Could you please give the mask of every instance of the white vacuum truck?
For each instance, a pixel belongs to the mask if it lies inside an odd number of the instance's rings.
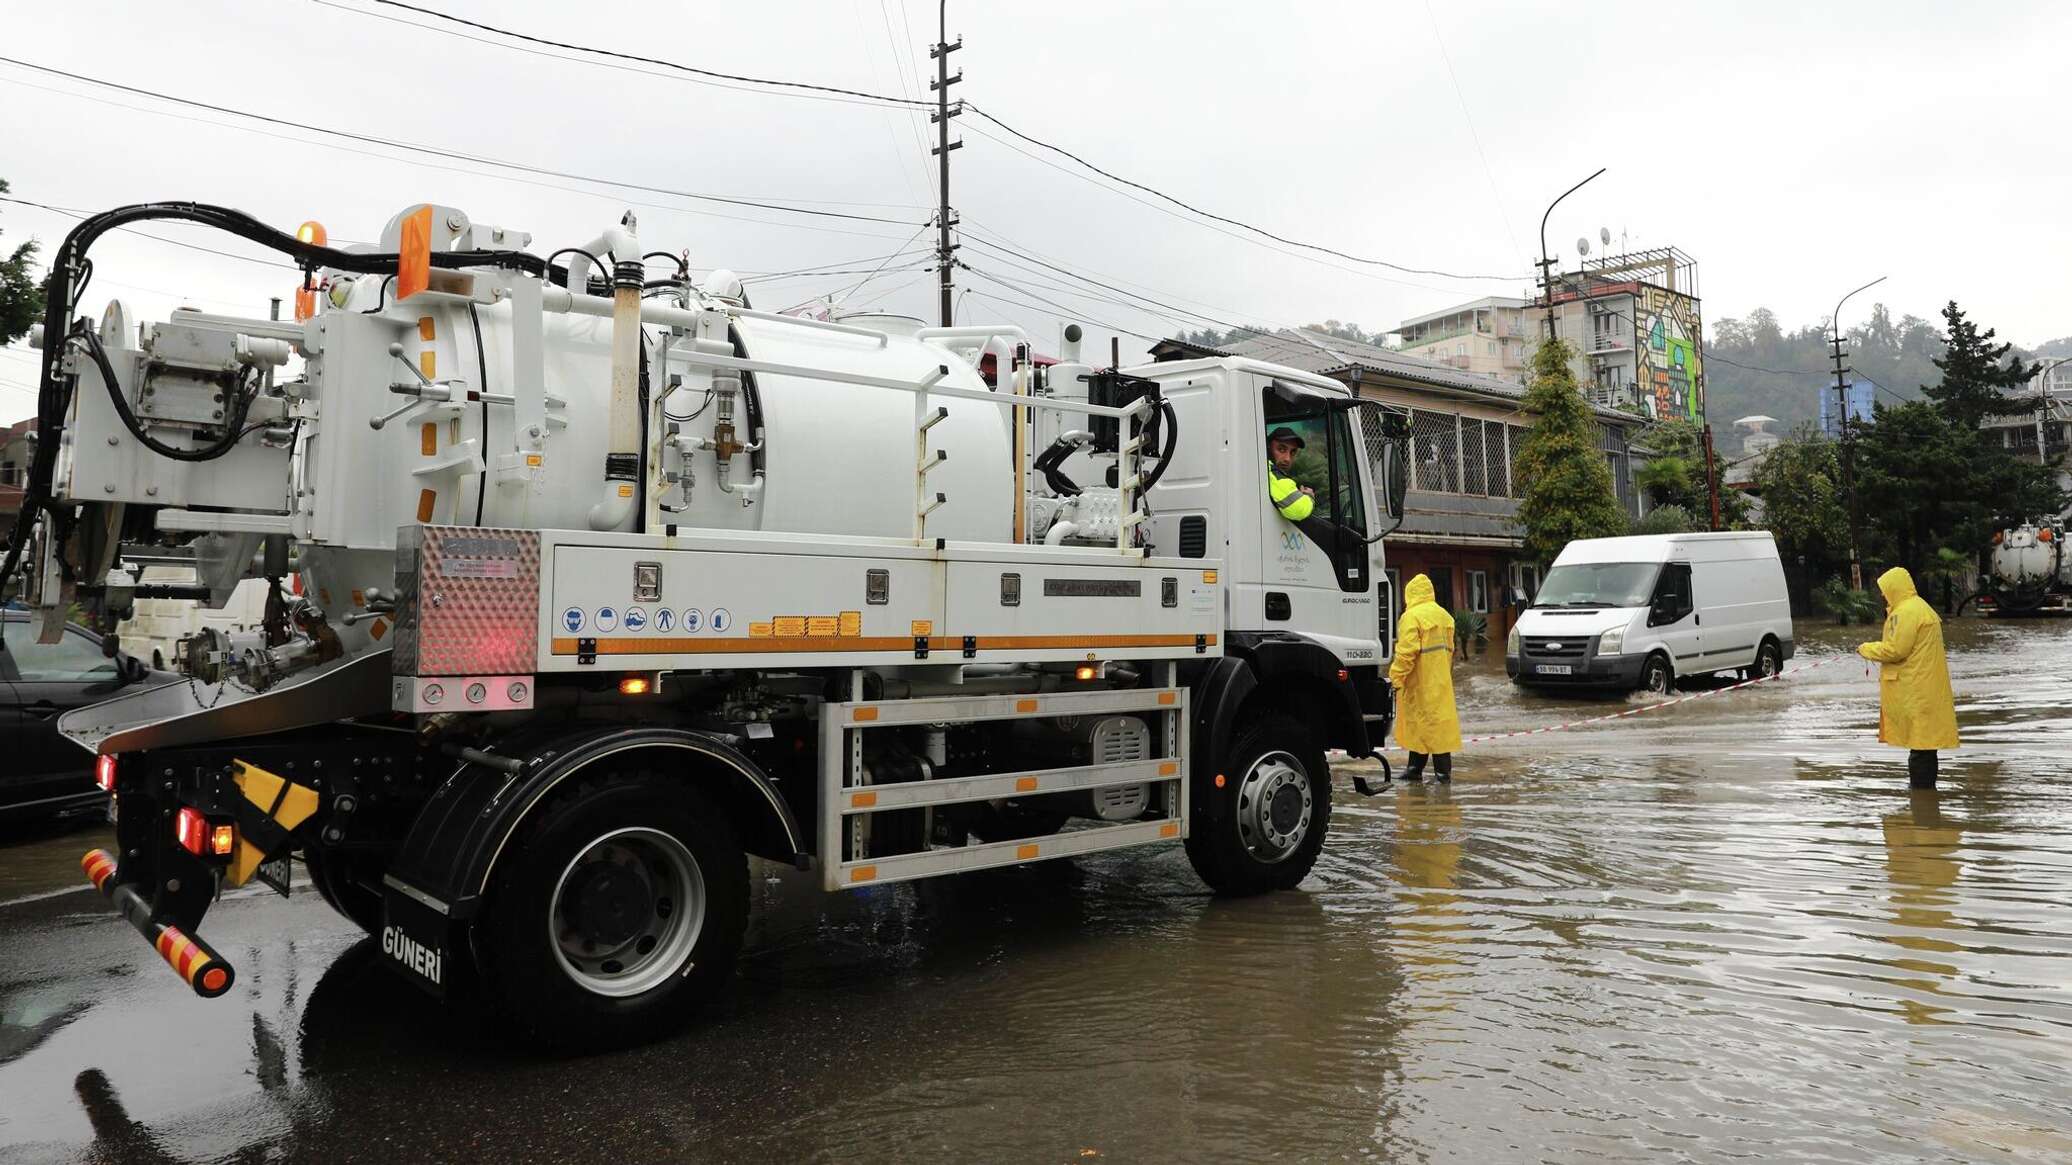
[[[2029,522],[1993,533],[1983,604],[1993,614],[2020,615],[2062,612],[2072,608],[2072,557],[2066,556],[2064,542],[2068,530],[2064,517]]]
[[[1081,362],[1072,328],[1060,363],[1041,368],[1012,326],[868,328],[759,312],[725,271],[694,283],[683,260],[645,250],[631,215],[587,243],[535,257],[527,235],[425,204],[396,217],[373,248],[333,249],[313,222],[292,236],[224,207],[158,202],[86,218],[53,255],[30,493],[4,569],[51,634],[75,602],[107,628],[140,592],[140,562],[191,561],[206,601],[255,576],[271,588],[264,630],[190,644],[189,683],[136,692],[65,716],[61,730],[94,754],[119,832],[117,851],[88,854],[85,872],[200,995],[229,990],[235,970],[199,933],[220,889],[258,878],[286,893],[294,853],[326,901],[377,937],[396,968],[432,992],[477,996],[541,1041],[609,1045],[663,1030],[721,985],[741,939],[748,900],[744,852],[816,872],[828,891],[1174,841],[1218,893],[1292,888],[1315,862],[1331,813],[1327,748],[1367,756],[1387,733],[1380,538],[1400,512],[1401,420],[1301,371],[1230,358],[1101,371]],[[95,238],[115,226],[158,218],[208,224],[290,256],[306,272],[293,322],[184,311],[147,323],[111,303],[97,321],[77,316]],[[1297,526],[1267,503],[1265,434],[1285,426],[1304,437],[1316,514]]]

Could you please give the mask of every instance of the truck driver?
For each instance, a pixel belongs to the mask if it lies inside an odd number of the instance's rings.
[[[1300,485],[1290,476],[1296,455],[1304,448],[1304,441],[1291,429],[1283,425],[1269,433],[1267,444],[1269,456],[1268,475],[1269,498],[1282,516],[1292,522],[1300,523],[1309,518],[1315,509],[1314,492],[1310,487]]]

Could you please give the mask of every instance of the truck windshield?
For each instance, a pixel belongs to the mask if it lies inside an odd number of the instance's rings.
[[[1533,607],[1639,607],[1647,604],[1660,569],[1659,563],[1593,563],[1557,565],[1548,572],[1533,603]]]

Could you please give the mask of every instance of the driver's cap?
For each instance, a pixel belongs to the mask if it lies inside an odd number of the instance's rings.
[[[1305,443],[1295,431],[1285,426],[1277,428],[1270,432],[1267,439],[1269,444],[1278,441],[1285,441],[1291,443],[1298,449],[1302,449],[1306,447]]]

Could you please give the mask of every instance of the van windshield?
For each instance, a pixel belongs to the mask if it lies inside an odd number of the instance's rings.
[[[1660,563],[1593,563],[1557,565],[1548,572],[1533,603],[1533,607],[1639,607],[1648,604],[1660,569]]]

